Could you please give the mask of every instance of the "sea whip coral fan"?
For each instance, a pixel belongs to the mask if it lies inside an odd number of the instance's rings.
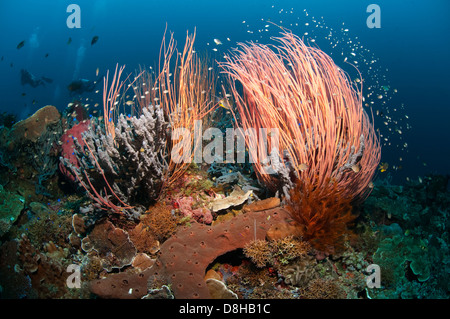
[[[272,47],[259,44],[240,44],[241,50],[227,57],[227,61],[221,64],[225,73],[229,75],[231,90],[240,116],[243,129],[256,128],[278,129],[280,159],[289,158],[282,164],[289,167],[298,178],[306,183],[322,187],[332,181],[337,183],[347,195],[353,198],[360,196],[366,191],[380,159],[380,144],[367,114],[362,107],[362,91],[353,88],[343,70],[336,66],[330,57],[319,49],[307,46],[293,33],[284,32],[281,37],[275,38],[281,45]],[[273,178],[263,172],[261,163],[255,163],[254,167],[259,179],[264,182],[273,182]],[[257,153],[262,151],[261,145],[248,145],[253,158],[258,158]],[[242,86],[242,95],[238,88],[236,81]],[[268,149],[272,148],[268,139]]]
[[[146,209],[152,200],[159,196],[164,187],[180,177],[186,170],[193,158],[192,142],[194,138],[194,123],[209,114],[214,108],[214,90],[212,74],[195,53],[193,49],[194,36],[187,36],[183,52],[178,52],[172,34],[167,45],[164,36],[161,52],[159,73],[154,76],[150,73],[142,70],[125,86],[129,76],[122,82],[121,78],[124,68],[117,67],[110,83],[108,73],[104,81],[103,104],[104,111],[102,123],[91,123],[91,128],[83,134],[83,141],[78,141],[78,149],[75,153],[81,165],[81,169],[66,159],[62,159],[63,163],[70,168],[81,186],[85,188],[93,199],[105,209],[136,217]],[[182,149],[181,162],[174,161],[171,150],[181,137],[186,144]],[[126,100],[126,92],[131,86],[134,91],[136,99]],[[181,136],[177,136],[176,131],[182,130]]]
[[[276,133],[279,139],[268,139],[267,146],[251,139],[246,140],[250,155],[254,158],[258,158],[273,146],[277,148],[277,154],[271,153],[269,157],[279,178],[266,173],[263,161],[255,162],[254,167],[259,180],[271,188],[281,183],[285,195],[289,196],[289,189],[293,189],[293,182],[300,184],[300,188],[307,190],[305,197],[320,199],[327,198],[328,203],[317,203],[316,207],[305,217],[301,205],[309,200],[297,196],[297,202],[293,205],[292,214],[296,221],[303,224],[312,238],[317,235],[322,238],[326,238],[326,231],[334,228],[329,224],[334,217],[344,222],[350,220],[347,216],[350,201],[364,198],[370,190],[369,186],[379,162],[381,153],[379,141],[369,117],[362,107],[362,83],[359,89],[352,86],[346,73],[335,64],[329,56],[317,48],[306,46],[300,38],[289,32],[283,32],[281,37],[275,38],[279,45],[273,46],[258,44],[243,44],[221,64],[228,77],[243,129],[256,128],[265,128]],[[338,213],[331,216],[327,207],[343,207]],[[320,223],[320,229],[312,231]]]
[[[195,39],[195,30],[193,35],[187,35],[185,45],[182,51],[178,51],[172,33],[167,44],[164,35],[160,53],[159,71],[155,74],[148,70],[142,70],[138,73],[136,83],[133,87],[136,98],[136,111],[150,103],[158,104],[164,111],[165,115],[169,122],[170,129],[168,142],[169,156],[170,154],[167,183],[171,184],[183,175],[192,161],[196,151],[201,145],[194,145],[195,122],[207,117],[217,106],[215,99],[215,81],[214,71],[199,56],[195,51],[193,46]]]

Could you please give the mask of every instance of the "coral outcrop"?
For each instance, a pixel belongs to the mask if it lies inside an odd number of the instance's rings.
[[[59,112],[55,106],[48,105],[43,107],[37,111],[30,117],[21,121],[20,121],[13,125],[11,132],[16,138],[10,142],[23,141],[36,142],[45,132],[51,130],[51,127],[59,123],[61,116]]]
[[[93,293],[104,298],[140,298],[147,294],[147,281],[149,289],[154,289],[169,284],[176,298],[210,298],[209,290],[204,279],[206,268],[219,256],[239,248],[243,248],[245,244],[253,240],[261,240],[265,238],[267,230],[274,224],[288,218],[288,212],[282,208],[277,208],[271,210],[241,214],[228,221],[212,226],[196,223],[189,226],[185,226],[161,245],[160,253],[154,266],[142,272],[136,274],[124,272],[117,274],[112,274],[103,279],[92,281],[89,287]]]

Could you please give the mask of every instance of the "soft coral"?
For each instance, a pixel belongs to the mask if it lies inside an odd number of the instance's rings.
[[[299,181],[291,192],[291,198],[287,208],[293,218],[297,223],[301,229],[303,239],[309,242],[316,249],[323,252],[331,253],[342,248],[344,240],[353,234],[348,227],[350,223],[354,220],[356,216],[352,214],[351,198],[342,195],[342,191],[338,189],[338,184],[331,182],[327,183],[328,187],[316,187],[313,185],[308,185]]]

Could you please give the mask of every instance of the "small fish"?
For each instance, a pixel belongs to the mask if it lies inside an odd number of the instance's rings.
[[[218,45],[222,45],[222,42],[218,39],[215,38],[214,41],[215,44]]]
[[[129,100],[124,103],[129,106],[135,105],[134,104],[134,102],[130,100]]]
[[[49,55],[49,53],[46,53],[45,56],[46,59]]]
[[[224,108],[228,110],[231,109],[231,104],[229,100],[225,98],[217,98],[217,103],[219,106]]]
[[[25,41],[26,40],[22,41],[17,45],[17,49],[21,49],[25,44]]]
[[[385,163],[380,164],[379,169],[381,173],[386,172],[389,167],[389,164],[385,162]]]
[[[142,147],[141,146],[140,152],[144,152],[146,150]]]
[[[73,38],[69,37],[67,43],[67,45],[70,45],[72,43],[72,39]]]
[[[91,41],[91,47],[93,45],[98,41],[99,37],[98,36],[94,36]]]
[[[99,72],[99,68],[97,66],[96,72],[96,76],[98,76]]]
[[[297,167],[300,172],[301,172],[309,168],[310,167],[306,164],[304,163],[302,163],[297,166],[299,167]]]
[[[360,166],[357,164],[356,164],[351,167],[351,168],[353,172],[358,173],[360,170]]]

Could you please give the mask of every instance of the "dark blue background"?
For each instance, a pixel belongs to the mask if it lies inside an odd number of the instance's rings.
[[[345,23],[351,37],[355,37],[377,57],[392,88],[398,88],[398,93],[392,101],[392,109],[403,103],[405,108],[397,117],[408,115],[412,129],[404,132],[401,143],[408,142],[406,153],[393,145],[383,148],[383,161],[402,166],[402,170],[388,170],[398,181],[429,173],[450,173],[450,108],[450,35],[450,0],[385,0],[381,1],[349,0],[297,0],[293,1],[241,0],[215,1],[207,0],[146,1],[80,0],[60,1],[50,0],[0,0],[0,56],[4,57],[0,64],[0,110],[15,113],[21,120],[46,104],[53,104],[61,110],[72,100],[66,86],[75,78],[94,79],[98,67],[102,76],[117,63],[127,65],[126,71],[132,72],[140,65],[152,66],[157,63],[161,41],[167,22],[168,30],[175,32],[175,37],[182,47],[187,30],[197,30],[196,51],[205,52],[218,59],[238,41],[258,40],[265,43],[270,42],[269,36],[278,34],[274,27],[262,35],[256,31],[270,20],[289,28],[301,36],[307,29],[302,22],[297,26],[289,26],[295,21],[304,21],[304,8],[311,16],[322,17],[327,26],[338,29]],[[20,85],[20,68],[26,69],[36,75],[52,78],[54,82],[44,87],[33,88]],[[366,25],[366,8],[373,2],[381,7],[381,29],[369,29]],[[81,29],[70,29],[66,27],[67,7],[71,2],[81,6]],[[89,103],[101,102],[101,93],[89,95]],[[100,36],[98,42],[91,47],[91,40],[94,35]],[[214,37],[225,43],[221,46],[214,46]],[[21,40],[27,41],[21,50],[15,48]],[[317,44],[330,54],[325,44],[318,39]],[[382,129],[382,123],[378,119],[375,124]],[[220,48],[218,52],[211,51],[212,47]],[[73,43],[66,44],[70,36]],[[293,13],[285,14],[292,9]]]

